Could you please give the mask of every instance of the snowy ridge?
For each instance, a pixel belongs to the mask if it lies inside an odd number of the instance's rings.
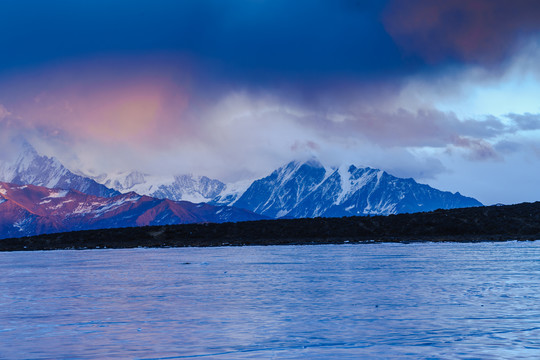
[[[168,199],[176,201],[187,201],[195,203],[208,202],[220,195],[225,188],[225,184],[217,180],[211,179],[205,176],[195,176],[191,174],[172,176],[155,176],[136,171],[130,172],[122,172],[110,175],[103,174],[92,178],[105,186],[112,188],[122,193],[132,192],[162,199]]]

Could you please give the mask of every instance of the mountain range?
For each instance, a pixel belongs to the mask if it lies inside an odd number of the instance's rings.
[[[118,174],[114,177],[103,175],[94,179],[121,192],[131,191],[159,198],[167,198],[175,200],[183,200],[238,207],[273,218],[337,217],[359,215],[383,215],[475,206],[483,205],[475,199],[456,193],[441,191],[409,179],[398,178],[381,170],[351,165],[336,167],[327,167],[315,158],[307,161],[293,161],[277,169],[267,176],[257,180],[228,184],[203,176],[184,175],[167,178],[160,178],[136,172]]]
[[[166,199],[158,199],[147,196],[142,196],[132,192],[111,197],[101,197],[90,195],[74,190],[51,189],[33,185],[19,185],[0,182],[0,238],[27,236],[47,233],[106,228],[193,223],[217,223],[233,221],[244,221],[265,219],[266,217],[245,210],[227,206],[215,206],[203,203],[197,204],[185,201],[178,202]]]
[[[326,166],[314,158],[307,161],[293,161],[254,181],[249,180],[228,184],[205,176],[183,175],[160,177],[135,171],[109,175],[87,176],[70,171],[54,158],[40,155],[31,145],[25,142],[21,153],[11,161],[0,161],[0,181],[4,189],[0,201],[0,214],[3,220],[0,235],[19,236],[47,232],[125,226],[195,222],[215,222],[252,220],[264,218],[291,218],[336,217],[359,215],[383,215],[477,206],[483,205],[475,199],[456,193],[441,191],[409,179],[395,177],[382,170],[352,165],[333,167]]]

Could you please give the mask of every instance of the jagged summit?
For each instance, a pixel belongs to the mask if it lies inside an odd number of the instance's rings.
[[[247,209],[254,209],[252,211],[272,217],[281,217],[286,215],[293,210],[295,206],[316,189],[317,186],[327,177],[327,173],[332,170],[326,168],[318,161],[312,159],[305,162],[293,161],[284,166],[279,168],[266,177],[255,181],[251,185],[239,198],[235,203],[235,206]]]
[[[57,159],[50,157],[40,155],[31,144],[25,140],[21,140],[18,154],[12,158],[0,160],[0,181],[23,185],[29,184],[51,188],[70,189],[77,190],[87,194],[106,197],[114,196],[120,194],[115,190],[110,189],[89,178],[75,174],[62,165]]]

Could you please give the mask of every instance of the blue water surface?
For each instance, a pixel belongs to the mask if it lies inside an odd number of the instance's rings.
[[[97,250],[0,253],[0,359],[98,359],[117,358],[140,359],[387,359],[540,359],[540,241],[472,244],[440,243],[295,246]]]

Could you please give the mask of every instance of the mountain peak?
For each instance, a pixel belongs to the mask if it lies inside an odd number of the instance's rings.
[[[328,217],[377,214],[382,215],[459,207],[480,206],[479,202],[474,199],[437,190],[425,185],[419,184],[412,180],[397,178],[382,170],[345,164],[335,168],[326,168],[316,158],[304,162],[294,161],[276,170],[266,177],[256,181],[236,200],[235,205],[270,217],[314,217],[323,216]]]
[[[324,167],[320,160],[314,156],[303,162],[303,164],[314,168],[324,168]]]
[[[14,160],[0,160],[0,181],[22,185],[30,185],[44,186],[51,188],[71,189],[98,196],[113,196],[118,193],[88,178],[75,174],[66,168],[55,158],[40,155],[30,143],[24,139],[18,142],[18,154]]]

